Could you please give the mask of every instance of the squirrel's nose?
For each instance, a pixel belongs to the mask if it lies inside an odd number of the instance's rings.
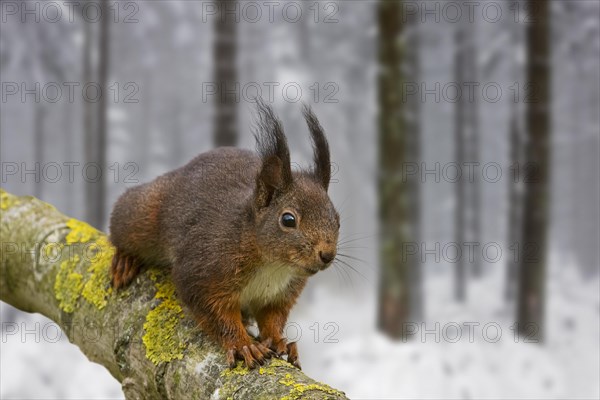
[[[320,251],[319,254],[321,261],[325,264],[327,264],[331,262],[335,257],[335,253],[333,252],[326,252]]]

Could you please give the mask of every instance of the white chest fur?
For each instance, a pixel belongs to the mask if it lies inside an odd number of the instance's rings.
[[[267,264],[259,268],[242,291],[240,301],[242,309],[251,309],[262,306],[271,302],[283,293],[287,288],[293,276],[293,274],[290,266],[282,264]]]

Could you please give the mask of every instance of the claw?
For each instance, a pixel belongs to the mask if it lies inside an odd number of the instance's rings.
[[[298,358],[297,342],[287,343],[287,352],[288,356],[287,361],[297,368],[301,370],[301,365]]]
[[[255,344],[257,345],[256,346],[263,356],[267,358],[271,358],[271,357],[276,355],[276,353],[272,351],[269,347],[263,345],[263,344],[259,342]]]
[[[245,365],[250,369],[256,368],[259,365],[265,365],[266,359],[272,357],[276,354],[259,342],[250,343],[250,344],[240,344],[233,346],[227,348],[226,357],[226,361],[230,368],[234,368],[236,365],[236,359],[243,360]]]
[[[236,366],[235,349],[236,348],[232,348],[227,351],[226,358],[227,364],[228,364],[230,368],[234,368]]]
[[[241,351],[244,361],[246,365],[249,369],[253,369],[257,366],[257,362],[253,357],[248,346],[243,346],[243,347]]]
[[[116,289],[122,288],[128,285],[139,273],[142,266],[141,262],[137,258],[130,256],[125,256],[117,250],[113,258],[111,266],[111,284]]]
[[[265,361],[265,357],[264,356],[259,350],[256,345],[253,344],[249,346],[250,351],[255,360],[261,365],[264,365]]]
[[[268,348],[271,348],[272,344],[272,339],[270,338],[268,338],[264,340],[260,343],[264,346]]]
[[[264,340],[263,340],[261,344],[266,347],[270,349],[272,353],[278,357],[280,357],[286,354],[287,354],[286,344],[286,340],[284,339],[279,340],[278,342],[274,343],[272,338],[268,338]]]

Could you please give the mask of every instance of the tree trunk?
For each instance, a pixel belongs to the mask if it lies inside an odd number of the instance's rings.
[[[550,47],[549,0],[530,2],[532,11],[532,21],[527,27],[527,81],[530,86],[531,101],[526,104],[526,163],[525,167],[528,171],[524,187],[523,240],[519,246],[519,259],[521,263],[518,310],[518,328],[520,333],[533,340],[542,341],[544,337],[544,324],[547,238],[548,224],[549,196],[550,112]]]
[[[509,181],[509,209],[508,232],[508,241],[511,252],[507,253],[511,255],[507,261],[506,279],[505,286],[504,297],[506,301],[514,305],[517,291],[518,277],[518,272],[520,268],[519,258],[515,256],[514,252],[515,246],[521,243],[523,211],[522,180],[516,175],[511,175]],[[511,111],[511,119],[509,129],[510,152],[511,168],[515,171],[516,166],[523,165],[522,148],[524,144],[520,127],[520,118],[517,104],[514,104]]]
[[[509,152],[510,164],[508,178],[509,186],[508,190],[509,196],[508,238],[507,239],[509,254],[506,266],[506,277],[504,295],[505,301],[514,306],[517,298],[518,276],[520,265],[518,255],[515,251],[516,247],[521,243],[523,211],[523,181],[518,173],[518,167],[524,165],[523,117],[519,99],[513,99],[511,105],[509,131]],[[517,54],[522,34],[520,30],[511,32],[511,44],[513,48],[512,73],[512,80],[518,84],[523,80],[522,69],[519,64]]]
[[[422,159],[421,149],[420,100],[419,96],[414,95],[406,98],[405,107],[405,154],[407,165],[419,166]],[[406,225],[409,239],[414,243],[422,243],[421,224],[421,185],[420,174],[410,174],[406,173],[405,179],[407,194]],[[410,292],[410,321],[419,323],[424,320],[423,271],[423,266],[419,252],[411,252],[404,255],[408,263],[408,272]],[[406,15],[406,41],[404,69],[408,81],[415,82],[420,82],[420,58],[419,54],[420,42],[419,28],[421,24],[419,20],[420,16],[416,14]]]
[[[239,100],[239,85],[237,74],[236,54],[237,50],[237,13],[232,11],[237,5],[236,0],[221,0],[216,4],[218,11],[215,17],[213,58],[214,62],[214,82],[217,87],[217,93],[215,105],[214,138],[215,146],[234,146],[238,143],[237,120],[237,104]]]
[[[418,209],[414,210],[417,183],[412,179],[407,179],[406,169],[409,161],[413,162],[415,158],[408,158],[409,149],[418,151],[417,125],[407,121],[404,76],[404,64],[409,53],[406,49],[407,40],[403,34],[404,28],[401,2],[381,0],[378,7],[379,43],[379,175],[380,263],[381,271],[379,290],[379,307],[378,326],[383,332],[394,338],[405,338],[408,334],[407,323],[414,322],[415,313],[423,313],[412,294],[411,282],[420,279],[418,258],[412,255],[414,246],[418,246]],[[414,106],[410,111],[417,111]]]
[[[109,92],[108,83],[108,77],[110,61],[109,56],[109,33],[110,13],[108,0],[100,1],[102,12],[97,33],[93,28],[92,23],[85,21],[84,85],[91,83],[95,84],[100,90],[100,98],[94,99],[93,88],[88,92],[88,96],[85,100],[85,148],[86,162],[84,171],[86,179],[85,189],[86,219],[93,226],[102,229],[106,223],[106,186],[105,182],[106,162],[107,113]],[[93,62],[96,48],[98,62],[96,69]],[[95,41],[95,33],[99,35]]]
[[[283,360],[275,359],[258,369],[250,370],[239,365],[231,371],[226,365],[225,354],[198,330],[192,318],[178,301],[173,284],[165,270],[150,268],[142,274],[124,291],[114,292],[110,286],[109,270],[114,249],[105,235],[85,223],[66,217],[50,205],[31,197],[16,197],[2,190],[0,202],[2,217],[0,232],[2,259],[0,266],[0,299],[23,311],[41,313],[57,323],[72,342],[92,361],[103,365],[120,382],[127,399],[262,399],[269,398],[302,399],[347,399],[343,393],[312,380]]]
[[[456,29],[455,38],[456,50],[454,68],[455,80],[460,92],[455,109],[455,159],[461,174],[456,183],[455,228],[455,238],[456,244],[462,251],[456,264],[455,279],[455,300],[464,301],[466,297],[466,281],[468,272],[477,277],[481,276],[482,269],[479,245],[471,255],[468,246],[481,240],[480,219],[480,181],[479,148],[478,93],[479,87],[473,90],[470,89],[472,83],[477,82],[476,43],[476,31],[474,22],[461,21]]]

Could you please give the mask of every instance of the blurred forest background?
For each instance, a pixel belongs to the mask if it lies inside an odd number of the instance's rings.
[[[300,113],[302,101],[313,106],[329,138],[335,168],[330,193],[342,216],[341,248],[349,256],[312,280],[289,320],[287,336],[298,340],[304,372],[359,399],[436,398],[598,398],[600,394],[599,194],[600,96],[600,3],[596,1],[270,1],[2,1],[0,29],[2,188],[16,194],[37,196],[69,215],[106,230],[111,206],[125,189],[183,165],[199,153],[223,144],[254,148],[250,129],[255,95],[261,95],[283,118],[294,162],[306,167],[312,158],[309,138]],[[0,398],[121,398],[120,386],[104,369],[89,362],[65,337],[47,336],[49,320],[1,305],[2,328]]]

